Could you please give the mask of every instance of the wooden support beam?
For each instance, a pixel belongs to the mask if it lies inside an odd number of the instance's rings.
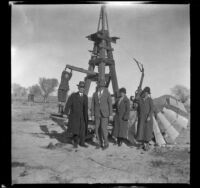
[[[89,35],[85,38],[89,38],[87,39],[95,42],[100,42],[102,40],[107,40],[105,41],[116,43],[116,40],[121,38],[117,37],[109,37],[108,31],[106,30],[104,30],[104,34],[102,31],[99,31],[90,35]]]
[[[88,74],[87,79],[93,81],[98,81],[98,76],[90,75],[89,76]]]
[[[98,76],[96,75],[89,75],[88,74],[87,79],[94,81],[98,81]],[[111,75],[109,74],[105,74],[105,78],[107,82],[111,77]]]
[[[68,68],[72,70],[74,70],[80,72],[85,73],[89,75],[97,75],[99,74],[93,71],[88,70],[81,68],[69,65],[66,65],[66,68]]]
[[[100,44],[99,47],[110,51],[113,51],[114,49],[110,47]]]
[[[95,58],[97,59],[90,60],[89,63],[90,64],[97,66],[103,61],[107,67],[108,64],[109,65],[110,65],[114,64],[114,60],[109,58],[103,58],[105,59],[101,58]]]

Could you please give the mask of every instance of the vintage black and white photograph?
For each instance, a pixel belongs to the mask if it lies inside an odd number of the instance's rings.
[[[14,2],[10,2],[11,10],[11,105],[11,160],[12,184],[52,184],[83,183],[92,184],[129,183],[133,184],[150,183],[183,183],[190,184],[190,21],[190,4],[147,4],[143,2],[108,2],[92,4],[26,4]]]

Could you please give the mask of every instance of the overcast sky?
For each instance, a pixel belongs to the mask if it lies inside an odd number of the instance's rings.
[[[133,95],[138,86],[141,75],[137,66],[132,58],[134,57],[144,65],[145,74],[143,86],[150,86],[152,91],[152,97],[157,97],[164,94],[170,94],[170,89],[178,83],[190,89],[190,34],[189,11],[189,5],[177,5],[133,4],[135,5],[117,6],[109,5],[106,7],[110,31],[110,35],[120,37],[116,44],[112,44],[115,63],[119,87],[126,87],[128,96]],[[93,43],[84,37],[97,31],[97,27],[100,9],[101,5],[97,4],[93,5],[89,4],[79,5],[12,5],[12,42],[11,46],[12,58],[12,83],[18,83],[25,87],[38,83],[39,77],[56,78],[60,81],[60,75],[66,64],[77,66],[87,69],[91,53],[87,52],[93,48]],[[78,90],[76,84],[85,78],[85,74],[73,71],[73,76],[70,82],[71,92]],[[89,95],[94,92],[94,85],[93,83]],[[112,94],[112,87],[109,88]]]

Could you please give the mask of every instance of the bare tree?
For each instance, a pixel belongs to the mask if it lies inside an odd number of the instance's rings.
[[[20,84],[14,83],[12,85],[12,94],[16,97],[22,97],[27,95],[27,89],[26,88],[21,86]]]
[[[185,103],[190,97],[190,93],[189,89],[184,86],[180,85],[178,85],[174,86],[171,90],[172,94],[176,97],[183,103]]]
[[[29,94],[36,96],[40,96],[42,92],[41,93],[41,89],[39,85],[37,84],[34,85],[30,87],[29,88]]]
[[[47,101],[47,99],[50,93],[52,93],[54,91],[58,84],[58,80],[54,78],[50,79],[44,78],[40,78],[39,81],[40,88],[41,90],[41,94],[43,97],[45,104]]]
[[[28,88],[29,93],[28,98],[29,103],[30,101],[33,102],[34,102],[34,97],[36,96],[40,96],[41,94],[41,90],[39,85],[37,84],[34,85]]]
[[[19,84],[15,83],[13,83],[12,86],[12,94],[15,96],[17,96],[19,92],[21,86]]]
[[[21,90],[21,96],[27,96],[27,88],[22,87]]]

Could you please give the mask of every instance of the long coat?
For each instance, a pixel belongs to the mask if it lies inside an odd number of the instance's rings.
[[[116,114],[114,118],[114,126],[112,135],[115,137],[126,138],[127,140],[128,136],[128,121],[130,113],[130,103],[129,99],[125,96],[119,104],[119,98],[116,102]]]
[[[93,94],[91,108],[91,115],[96,117],[98,118],[102,113],[102,116],[106,118],[112,115],[113,111],[112,110],[112,99],[110,94],[107,88],[104,88],[103,92],[99,98],[98,96],[98,92],[96,92]]]
[[[69,115],[69,125],[68,123],[69,132],[70,132],[75,135],[81,135],[80,131],[83,130],[85,130],[85,135],[87,135],[88,121],[88,99],[87,95],[84,94],[82,97],[79,95],[79,92],[75,93],[73,93],[69,98],[65,107],[65,109],[64,113],[68,115]]]
[[[154,109],[153,100],[149,97],[145,100],[141,98],[138,99],[138,105],[139,103],[138,110],[138,121],[137,132],[136,139],[139,141],[144,141],[148,142],[152,139],[153,135],[153,113]],[[148,122],[147,119],[149,116],[150,118],[150,120]]]

